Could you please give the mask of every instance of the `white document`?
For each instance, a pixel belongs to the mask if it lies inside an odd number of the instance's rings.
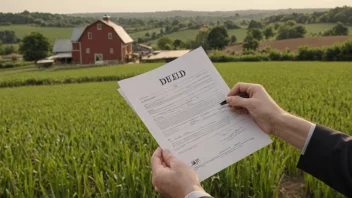
[[[142,120],[162,149],[168,149],[178,158],[193,168],[198,173],[200,181],[202,181],[269,144],[273,141],[260,129],[249,116],[233,113],[227,105],[221,106],[220,103],[225,100],[230,89],[229,88],[213,65],[202,48],[198,48],[182,57],[159,68],[138,76],[118,82],[121,88],[119,91]]]

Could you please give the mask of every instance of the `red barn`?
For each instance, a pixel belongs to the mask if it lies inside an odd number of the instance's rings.
[[[122,27],[116,24],[111,21],[109,16],[104,16],[103,20],[99,20],[92,24],[84,28],[74,28],[71,39],[72,45],[72,63],[81,64],[99,64],[120,62],[121,63],[126,63],[132,56],[132,44],[133,40],[126,32]]]

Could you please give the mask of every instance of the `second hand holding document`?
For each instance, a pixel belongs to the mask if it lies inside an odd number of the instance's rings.
[[[195,170],[199,176],[200,182],[231,165],[273,142],[269,136],[262,131],[255,123],[250,116],[233,113],[229,107],[220,105],[229,92],[229,88],[202,48],[198,48],[174,61],[156,69],[138,76],[123,80],[118,82],[120,87],[119,92],[139,116],[162,149],[168,149],[178,159],[183,161]]]

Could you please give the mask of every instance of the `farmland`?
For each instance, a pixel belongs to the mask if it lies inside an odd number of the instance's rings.
[[[347,41],[352,39],[352,36],[329,36],[327,37],[321,37],[301,38],[293,39],[264,41],[259,44],[258,50],[262,50],[268,47],[270,47],[278,50],[282,52],[284,51],[288,48],[291,52],[297,52],[300,46],[308,46],[312,48],[318,48],[328,46],[330,46],[336,43],[343,43]],[[243,48],[241,44],[236,44],[228,46],[227,46],[224,51],[228,53],[230,53],[234,52],[239,53],[243,51]]]
[[[0,31],[7,30],[14,31],[19,38],[23,38],[27,34],[31,32],[39,32],[46,36],[52,44],[53,44],[56,39],[71,39],[72,28],[66,28],[44,27],[40,27],[24,25],[12,25],[10,26],[0,26]],[[183,30],[165,35],[173,39],[179,39],[183,41],[191,40],[195,38],[199,30]],[[306,37],[310,37],[314,34],[330,29],[335,25],[333,24],[306,24],[307,32]],[[247,29],[235,29],[233,30],[228,30],[229,36],[235,35],[238,42],[242,42],[246,35]],[[131,33],[130,36],[136,41],[139,37],[143,38],[146,33],[152,34],[153,32],[160,33],[160,28],[156,28],[139,32]],[[158,40],[147,41],[148,45],[149,44],[155,45]],[[349,30],[351,36],[352,34],[352,28],[350,25]]]
[[[149,159],[157,144],[139,118],[116,91],[118,87],[116,81],[87,83],[7,88],[0,88],[0,165],[0,197],[158,197],[153,191]],[[251,82],[263,84],[281,107],[292,113],[313,121],[345,132],[352,131],[352,116],[350,112],[352,105],[352,80],[349,74],[352,73],[352,63],[292,62],[266,62],[262,63],[235,63],[215,64],[218,70],[230,87],[239,81]],[[285,190],[281,184],[284,176],[301,178],[303,173],[295,168],[300,152],[276,138],[274,143],[256,153],[233,165],[202,183],[203,187],[215,197],[277,197]],[[122,77],[139,74],[157,67],[162,64],[145,64],[141,65],[127,65],[106,67],[37,69],[32,67],[9,69],[0,71],[1,82],[8,82],[32,78],[41,79],[60,80],[86,77],[109,76]],[[324,197],[342,197],[341,195],[309,176],[304,174],[305,196]]]

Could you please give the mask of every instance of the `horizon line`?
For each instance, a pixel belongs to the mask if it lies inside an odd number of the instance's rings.
[[[176,10],[156,11],[133,11],[123,12],[125,11],[118,12],[120,11],[113,12],[109,11],[109,12],[100,11],[94,12],[81,12],[61,13],[50,12],[40,11],[31,11],[26,9],[20,12],[8,12],[0,11],[0,13],[14,13],[12,14],[21,13],[27,11],[31,13],[43,13],[60,14],[64,15],[77,14],[98,14],[103,13],[107,14],[112,13],[120,13],[124,14],[133,13],[159,13],[174,12],[178,11],[191,12],[208,12],[212,13],[219,12],[234,12],[253,11],[267,11],[286,10],[292,10],[297,9],[304,10],[313,9],[311,10],[318,9],[333,9],[338,7],[342,7],[346,6],[349,7],[351,6],[344,5],[342,6],[331,7],[313,8],[298,8],[300,7],[293,8],[289,8],[269,9],[251,9],[231,10],[227,10],[223,11],[219,10],[212,11],[202,10]]]

